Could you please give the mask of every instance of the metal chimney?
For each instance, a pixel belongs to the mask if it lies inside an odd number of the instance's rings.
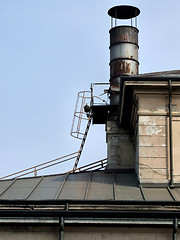
[[[123,6],[116,6],[108,10],[108,14],[111,18],[111,28],[109,32],[110,34],[110,92],[110,100],[111,105],[118,105],[119,101],[119,95],[120,77],[127,75],[138,75],[139,71],[138,52],[138,36],[137,21],[137,17],[140,13],[139,9],[135,7],[122,5]],[[130,25],[125,25],[127,26],[122,25],[118,26],[118,19],[123,20],[130,19]],[[135,26],[133,26],[133,21],[134,23]]]

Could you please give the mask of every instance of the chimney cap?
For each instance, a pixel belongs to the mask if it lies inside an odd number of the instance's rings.
[[[121,19],[128,19],[133,18],[139,15],[140,14],[140,10],[137,8],[133,6],[123,5],[119,5],[121,6],[116,6],[111,8],[110,10],[109,8],[108,15],[114,18]]]

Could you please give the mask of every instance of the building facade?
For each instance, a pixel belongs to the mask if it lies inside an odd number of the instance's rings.
[[[110,31],[110,86],[108,92],[110,99],[110,105],[95,105],[92,100],[89,112],[94,124],[105,124],[106,128],[107,152],[108,160],[106,170],[85,171],[37,177],[9,179],[0,181],[0,239],[17,240],[25,239],[72,240],[76,239],[99,240],[113,240],[120,239],[127,240],[131,239],[140,240],[157,239],[161,240],[180,239],[178,231],[180,215],[180,167],[178,162],[180,154],[179,146],[180,124],[180,71],[170,71],[146,74],[139,74],[138,49],[138,32],[136,19],[140,12],[137,8],[129,6],[119,6],[111,8],[108,13],[112,18],[112,27]],[[135,26],[124,26],[117,25],[117,20],[135,18]]]

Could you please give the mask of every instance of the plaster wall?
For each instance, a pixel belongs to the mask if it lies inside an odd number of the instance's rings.
[[[137,240],[157,240],[155,239],[162,240],[167,240],[172,239],[172,229],[155,228],[129,227],[107,227],[96,226],[92,227],[88,226],[84,227],[80,226],[72,227],[65,226],[64,233],[64,240],[72,240],[76,239],[81,240],[87,239],[85,240],[120,240],[118,239],[128,240],[132,239]],[[35,226],[27,227],[29,226],[0,226],[0,240],[33,240],[31,239],[38,240],[59,240],[59,227]],[[179,235],[177,233],[177,239],[180,239]]]
[[[1,226],[0,229],[0,240],[42,240],[58,240],[59,233],[59,229],[58,227],[48,226],[38,226],[36,225],[32,226],[14,225],[12,226]]]
[[[168,94],[162,91],[162,93],[158,92],[148,92],[146,89],[146,93],[137,93],[135,94],[138,101],[137,122],[136,127],[138,134],[136,137],[136,151],[138,151],[136,162],[136,169],[138,169],[137,174],[141,183],[166,183],[169,181],[170,169],[169,144],[169,129]],[[180,166],[178,162],[180,155],[179,141],[180,131],[180,95],[177,94],[172,96],[172,107],[173,120],[172,124],[173,130],[172,136],[173,138],[173,154],[174,176],[175,182],[180,182]]]
[[[81,228],[67,228],[64,236],[64,240],[72,240],[76,239],[81,240],[87,239],[85,240],[120,240],[118,239],[127,240],[145,240],[143,239],[150,240],[167,240],[172,239],[172,228],[171,230],[167,229],[144,228],[133,228],[129,227],[125,228],[119,227],[89,227],[83,228],[79,227]]]
[[[176,183],[180,183],[180,165],[179,161],[180,157],[180,117],[173,117],[172,123],[172,127],[173,131],[172,129],[173,141],[173,155],[174,169],[173,173],[174,177],[174,182]],[[179,105],[180,107],[180,104]]]

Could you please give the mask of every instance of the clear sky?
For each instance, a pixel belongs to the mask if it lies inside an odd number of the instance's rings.
[[[109,39],[110,19],[107,13],[108,9],[116,5],[127,4],[137,6],[142,11],[138,19],[139,37],[139,51],[140,73],[180,69],[180,62],[179,58],[180,52],[180,0],[174,0],[102,0],[64,0],[0,0],[0,117],[0,146],[1,176],[74,152],[79,149],[81,141],[71,137],[70,132],[77,93],[82,90],[89,90],[91,82],[109,82]],[[93,125],[90,130],[80,162],[80,166],[106,157],[106,147],[104,125]],[[72,169],[73,161],[63,165],[58,165],[54,168],[43,171],[38,174],[58,173]]]

